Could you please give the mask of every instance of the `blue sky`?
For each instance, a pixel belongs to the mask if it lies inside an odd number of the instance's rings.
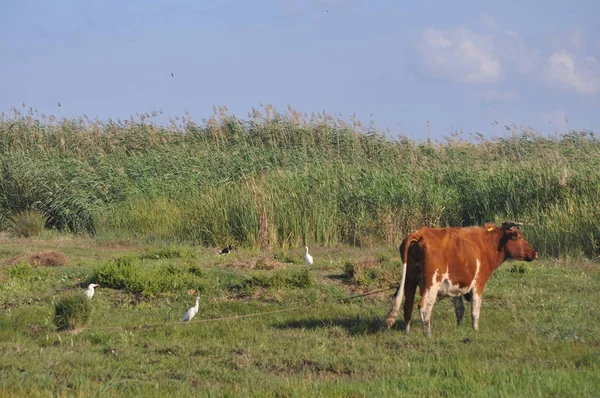
[[[504,125],[513,124],[547,134],[572,129],[600,131],[600,4],[597,0],[563,1],[421,1],[417,2],[344,0],[218,1],[64,0],[55,2],[22,0],[4,3],[0,12],[0,112],[25,103],[45,115],[126,118],[134,114],[162,110],[165,116],[182,115],[186,109],[197,122],[211,114],[213,105],[224,105],[237,116],[245,119],[252,108],[269,103],[284,111],[289,106],[305,113],[326,111],[346,118],[353,114],[364,123],[373,120],[379,128],[418,139],[425,139],[427,120],[434,140],[461,130],[467,138],[477,132],[489,137],[507,134]]]

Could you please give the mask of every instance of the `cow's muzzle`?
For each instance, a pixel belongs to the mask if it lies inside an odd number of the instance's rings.
[[[532,256],[526,256],[525,259],[526,261],[530,262],[535,260],[539,258],[538,251],[534,252]]]

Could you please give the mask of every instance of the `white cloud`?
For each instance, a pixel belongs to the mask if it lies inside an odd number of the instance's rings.
[[[417,45],[417,49],[424,66],[432,75],[466,83],[486,83],[500,80],[502,73],[502,67],[494,52],[493,40],[487,36],[475,33],[465,28],[460,27],[454,29],[444,30],[426,29]]]
[[[494,90],[489,90],[480,96],[481,100],[488,102],[506,102],[511,103],[520,101],[521,98],[517,91],[511,90],[498,91]]]
[[[483,14],[481,18],[482,18],[482,22],[486,28],[487,27],[489,29],[495,29],[497,26],[496,20],[491,16],[487,14]]]
[[[565,90],[573,90],[581,94],[594,94],[600,90],[600,65],[594,57],[586,57],[582,59],[578,59],[573,55],[564,50],[550,54],[542,70],[542,77],[548,85]]]
[[[564,30],[562,35],[555,35],[531,48],[513,31],[491,30],[496,26],[494,18],[483,13],[482,22],[491,29],[486,33],[476,33],[464,27],[448,29],[426,29],[415,46],[417,58],[423,70],[432,76],[458,82],[472,84],[489,84],[512,79],[519,75],[527,77],[533,82],[564,90],[568,90],[585,95],[600,93],[600,62],[595,57],[585,56],[586,45],[583,31],[578,27]],[[485,101],[517,101],[520,95],[513,91],[496,91],[487,92],[479,98]]]

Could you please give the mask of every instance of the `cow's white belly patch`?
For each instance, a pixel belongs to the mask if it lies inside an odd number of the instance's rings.
[[[442,282],[439,290],[438,291],[438,296],[462,296],[470,291],[470,285],[462,288],[457,284],[453,284],[451,280],[447,279]]]
[[[476,263],[476,271],[474,276],[470,284],[461,288],[459,284],[452,281],[449,276],[449,272],[447,271],[443,274],[440,281],[437,281],[437,271],[435,272],[433,280],[433,284],[439,286],[439,290],[437,292],[437,296],[443,297],[448,296],[455,297],[464,295],[471,291],[475,286],[479,272],[480,268],[480,262],[477,258]]]

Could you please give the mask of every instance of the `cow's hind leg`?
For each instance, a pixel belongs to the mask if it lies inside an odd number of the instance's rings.
[[[405,288],[405,300],[403,309],[404,311],[404,319],[406,326],[405,332],[408,333],[410,330],[410,323],[412,315],[414,303],[414,299],[418,283],[413,281],[407,281]]]
[[[404,295],[404,291],[408,284],[407,282],[408,264],[404,262],[402,277],[398,288],[395,295],[392,306],[386,317],[385,323],[387,328],[391,328],[396,321],[401,302]],[[409,275],[415,274],[412,270]],[[409,279],[413,277],[411,275]]]
[[[457,321],[457,326],[460,326],[462,322],[464,314],[465,309],[463,301],[462,296],[457,296],[452,298],[454,304]]]
[[[440,286],[440,283],[436,283],[431,286],[427,287],[427,286],[422,290],[422,294],[421,299],[419,303],[420,312],[423,325],[423,330],[425,335],[430,336],[431,334],[431,316],[433,307],[435,303]]]
[[[400,306],[402,298],[402,291],[401,286],[399,286],[394,297],[391,308],[386,317],[385,323],[387,328],[391,328],[394,324],[396,320]]]

